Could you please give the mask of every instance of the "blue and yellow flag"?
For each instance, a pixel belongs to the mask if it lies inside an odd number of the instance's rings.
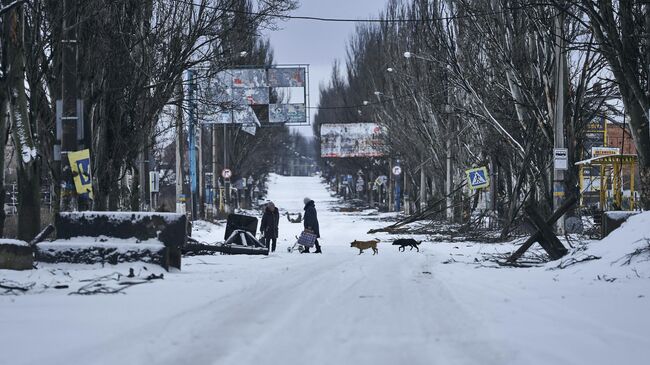
[[[69,152],[68,156],[77,193],[78,195],[88,194],[89,199],[93,199],[91,174],[90,165],[90,153],[88,148],[77,152]]]

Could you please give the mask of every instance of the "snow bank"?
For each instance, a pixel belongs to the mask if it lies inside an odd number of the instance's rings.
[[[49,242],[40,243],[38,246],[40,250],[71,250],[95,248],[113,248],[119,253],[125,253],[130,251],[145,250],[147,249],[153,252],[159,251],[165,247],[163,243],[157,239],[150,239],[141,241],[136,239],[124,239],[102,236],[97,237],[77,237],[69,239],[61,239]]]
[[[199,242],[204,243],[210,244],[223,241],[223,234],[224,226],[201,220],[197,220],[192,222],[192,230],[191,237]]]
[[[0,245],[6,244],[10,245],[21,246],[28,246],[30,245],[26,242],[21,240],[11,239],[0,239]]]
[[[560,261],[565,263],[569,260],[582,260],[590,257],[594,259],[598,257],[599,259],[575,265],[576,272],[592,276],[596,278],[608,277],[615,280],[627,278],[632,279],[650,277],[650,230],[650,211],[632,216],[617,229],[600,241],[591,241],[585,246],[579,247]],[[548,267],[557,267],[558,261],[547,264]]]
[[[182,214],[178,213],[152,212],[131,211],[127,212],[117,212],[95,211],[85,211],[81,212],[65,212],[59,213],[63,216],[78,219],[85,219],[87,222],[101,217],[106,217],[111,220],[119,222],[126,221],[138,221],[144,218],[151,218],[155,216],[159,216],[168,224],[176,222]]]

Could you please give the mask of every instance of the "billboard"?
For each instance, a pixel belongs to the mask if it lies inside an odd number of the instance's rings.
[[[213,100],[214,104],[206,106],[207,111],[200,111],[201,118],[205,123],[226,124],[230,123],[261,126],[261,124],[292,124],[296,125],[308,123],[307,107],[308,103],[307,88],[307,78],[308,73],[306,67],[283,67],[271,66],[266,68],[252,68],[230,69],[218,72],[212,84],[205,88],[202,96],[207,100]],[[295,95],[303,96],[292,99],[290,90],[283,94],[283,88],[289,89],[294,88],[303,90]]]
[[[345,124],[323,124],[320,131],[321,145],[321,157],[328,158],[372,157],[382,157],[385,153],[385,147],[383,139],[383,130],[377,123],[347,123]]]
[[[270,68],[268,71],[268,82],[270,87],[305,87],[305,68]]]
[[[306,123],[306,111],[305,104],[269,104],[269,123]]]

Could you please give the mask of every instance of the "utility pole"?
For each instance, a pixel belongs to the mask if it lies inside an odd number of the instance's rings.
[[[198,200],[197,198],[198,206],[198,212],[201,219],[205,218],[204,190],[205,186],[204,176],[203,155],[203,125],[198,122],[198,136],[197,140],[198,156]]]
[[[446,178],[445,183],[446,205],[446,217],[448,222],[452,222],[454,218],[453,200],[452,193],[453,182],[452,165],[452,137],[454,128],[451,104],[445,106],[448,119],[448,125],[446,147]],[[451,95],[448,90],[448,104],[451,101]]]
[[[218,152],[217,145],[217,125],[212,123],[212,187],[213,191],[212,196],[212,213],[215,220],[217,216],[217,209],[216,192],[219,191],[217,182],[219,175],[217,171],[218,168],[217,163],[217,156]]]
[[[183,197],[184,175],[183,157],[184,157],[183,116],[183,97],[184,93],[183,86],[183,81],[180,77],[178,87],[177,119],[176,122],[176,167],[176,212],[185,214],[186,211],[185,206],[185,201]]]
[[[78,113],[77,60],[78,55],[76,33],[76,11],[73,0],[64,0],[63,5],[62,44],[62,87],[61,102],[56,104],[60,111],[60,134],[57,130],[57,137],[60,137],[61,145],[60,161],[61,165],[60,198],[60,211],[67,211],[75,209],[75,191],[71,167],[68,158],[68,153],[78,151],[77,128],[79,120]]]
[[[554,149],[565,149],[564,122],[565,100],[566,57],[564,53],[565,46],[564,35],[564,15],[560,10],[555,19],[555,51],[556,83],[555,94],[556,100],[554,126]],[[565,200],[565,174],[563,169],[558,169],[555,165],[553,177],[553,209],[558,210]],[[566,217],[563,215],[556,221],[556,230],[558,234],[564,234],[565,230],[564,222]]]
[[[426,190],[426,180],[425,167],[425,163],[422,163],[421,167],[420,168],[420,212],[424,212],[426,210],[427,206],[426,195],[427,197]]]
[[[194,90],[195,84],[193,70],[189,69],[187,72],[188,76],[188,127],[189,147],[190,181],[190,204],[191,220],[195,220],[197,217],[197,169],[196,152],[195,109]]]
[[[230,202],[231,198],[230,183],[230,178],[224,178],[224,210],[226,214],[230,214]],[[223,166],[225,170],[228,166],[227,159],[227,131],[226,124],[223,124]]]

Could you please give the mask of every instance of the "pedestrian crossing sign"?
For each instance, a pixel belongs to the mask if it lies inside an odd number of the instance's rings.
[[[469,185],[472,190],[478,189],[485,188],[489,186],[489,177],[486,166],[477,168],[466,170],[466,173]]]

